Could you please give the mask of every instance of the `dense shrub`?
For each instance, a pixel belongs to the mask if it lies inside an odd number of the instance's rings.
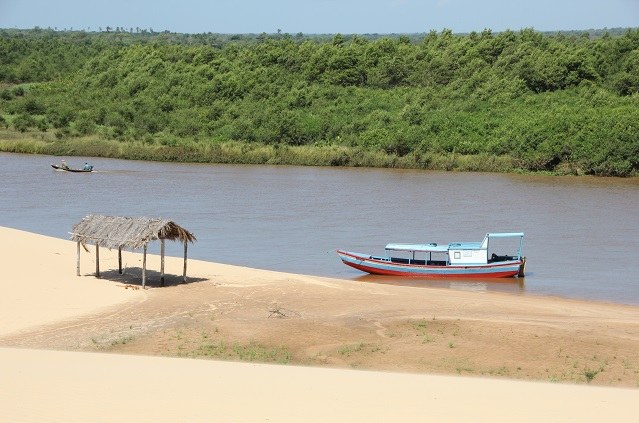
[[[162,157],[193,157],[203,150],[185,152],[182,146],[191,141],[213,147],[222,143],[255,143],[261,147],[248,151],[246,161],[273,157],[262,146],[288,146],[343,147],[372,153],[360,161],[340,150],[325,161],[330,164],[357,165],[365,163],[399,166],[459,166],[460,159],[441,159],[448,156],[499,157],[530,171],[573,171],[603,175],[629,175],[638,173],[639,104],[639,29],[612,36],[590,37],[586,34],[544,34],[529,29],[494,34],[488,30],[458,37],[449,30],[410,37],[292,37],[287,35],[248,37],[225,37],[213,34],[83,33],[46,31],[0,31],[0,113],[9,117],[17,131],[54,127],[59,138],[92,136],[161,145]],[[300,160],[280,149],[276,161]]]

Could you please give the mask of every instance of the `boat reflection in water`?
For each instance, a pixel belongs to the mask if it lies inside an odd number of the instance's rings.
[[[430,288],[441,288],[452,289],[476,292],[499,292],[516,294],[525,292],[525,277],[513,278],[483,278],[479,280],[475,278],[461,279],[454,279],[448,278],[444,279],[424,278],[413,277],[409,278],[402,277],[375,275],[364,275],[353,279],[353,280],[366,283],[373,283],[389,285]]]

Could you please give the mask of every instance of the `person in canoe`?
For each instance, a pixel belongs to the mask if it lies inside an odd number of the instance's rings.
[[[83,169],[83,170],[88,171],[92,171],[93,169],[93,165],[88,164],[88,162],[85,162]]]
[[[60,169],[67,170],[69,169],[69,167],[64,159],[62,161],[61,159]]]

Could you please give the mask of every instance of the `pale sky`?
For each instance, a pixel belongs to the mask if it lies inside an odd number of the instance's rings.
[[[511,29],[533,28],[540,31],[599,29],[621,27],[639,27],[639,0],[223,0],[97,0],[0,0],[0,28],[45,28],[97,30],[105,27],[141,28],[172,32],[195,33],[207,32],[233,34],[250,33],[274,33],[280,30],[284,33],[295,34],[299,32],[306,34],[420,33],[447,28],[456,33],[478,31],[488,28],[495,32]]]

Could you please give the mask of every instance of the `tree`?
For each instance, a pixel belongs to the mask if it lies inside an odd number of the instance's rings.
[[[25,132],[31,127],[36,126],[36,120],[30,115],[25,113],[20,115],[19,115],[13,120],[13,124],[15,129],[21,132]]]
[[[623,62],[622,69],[615,77],[614,85],[617,92],[621,95],[630,95],[635,93],[639,93],[639,50],[634,50],[628,53],[628,54]]]

